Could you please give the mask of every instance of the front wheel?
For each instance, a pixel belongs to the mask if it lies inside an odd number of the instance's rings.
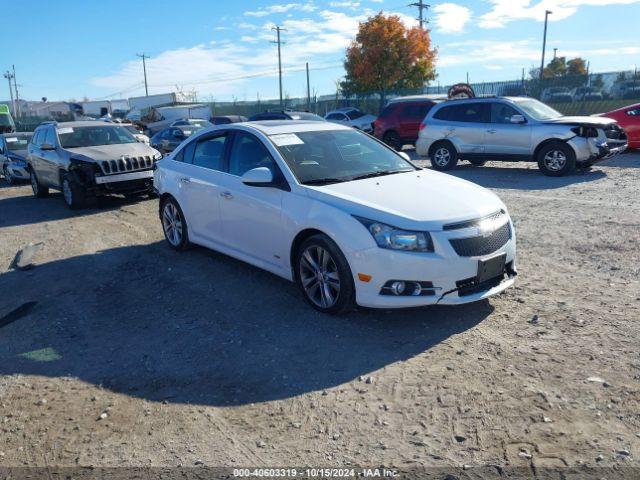
[[[49,194],[49,188],[44,186],[40,183],[34,170],[30,167],[30,178],[33,194],[37,198],[46,198]]]
[[[401,138],[399,134],[394,131],[385,133],[383,137],[383,142],[393,149],[397,151],[401,151],[403,146]]]
[[[15,184],[15,180],[9,169],[7,165],[5,165],[3,169],[3,173],[5,181],[10,186]]]
[[[63,198],[66,204],[69,208],[74,210],[84,208],[87,203],[87,197],[86,190],[73,179],[71,175],[67,173],[63,173],[61,178]]]
[[[562,176],[572,171],[575,167],[576,162],[574,153],[571,147],[563,143],[557,142],[553,142],[542,147],[539,151],[537,157],[539,168],[544,175],[556,177]]]
[[[440,171],[447,171],[452,169],[456,166],[458,159],[458,154],[454,147],[449,142],[443,142],[435,145],[434,146],[430,155],[431,163],[434,169]]]
[[[295,272],[296,282],[306,301],[317,310],[323,313],[334,314],[347,313],[355,308],[355,287],[351,271],[347,261],[337,245],[327,235],[314,235],[302,243],[296,255]]]

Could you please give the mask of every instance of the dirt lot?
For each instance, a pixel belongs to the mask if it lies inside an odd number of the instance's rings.
[[[100,208],[74,213],[67,210],[59,194],[44,200],[32,199],[29,186],[0,188],[0,465],[189,466],[202,463],[208,466],[454,466],[491,464],[532,468],[586,464],[640,466],[640,155],[628,154],[586,172],[555,180],[541,175],[533,165],[488,163],[483,169],[464,164],[454,174],[495,190],[508,205],[517,227],[520,275],[516,287],[491,301],[460,307],[439,307],[399,311],[361,310],[340,319],[317,314],[304,304],[293,284],[217,253],[198,248],[177,254],[164,245],[155,200],[134,202],[113,198]],[[44,242],[30,272],[10,268],[16,252],[31,242]]]

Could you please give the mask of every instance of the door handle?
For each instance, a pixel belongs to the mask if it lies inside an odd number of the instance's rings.
[[[227,200],[229,200],[233,199],[233,195],[229,192],[223,192],[219,194],[221,197]]]
[[[182,177],[179,179],[180,183],[182,183],[187,184],[191,182],[189,178],[187,177]]]
[[[489,129],[488,128],[487,133],[494,134],[497,132],[495,129]]]

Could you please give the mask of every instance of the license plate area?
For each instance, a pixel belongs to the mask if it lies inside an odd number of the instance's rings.
[[[506,254],[502,254],[498,256],[483,260],[479,260],[478,265],[477,283],[481,283],[496,278],[504,273],[506,265]]]

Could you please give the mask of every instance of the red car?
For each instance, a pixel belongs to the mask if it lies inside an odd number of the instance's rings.
[[[625,129],[628,137],[628,144],[629,148],[640,149],[640,103],[631,105],[606,113],[598,115],[616,120],[621,127]]]
[[[429,111],[436,103],[434,100],[423,96],[414,96],[412,97],[401,97],[390,101],[374,123],[374,135],[391,147],[399,151],[404,145],[409,144],[415,145],[418,135],[421,123],[424,119]]]

